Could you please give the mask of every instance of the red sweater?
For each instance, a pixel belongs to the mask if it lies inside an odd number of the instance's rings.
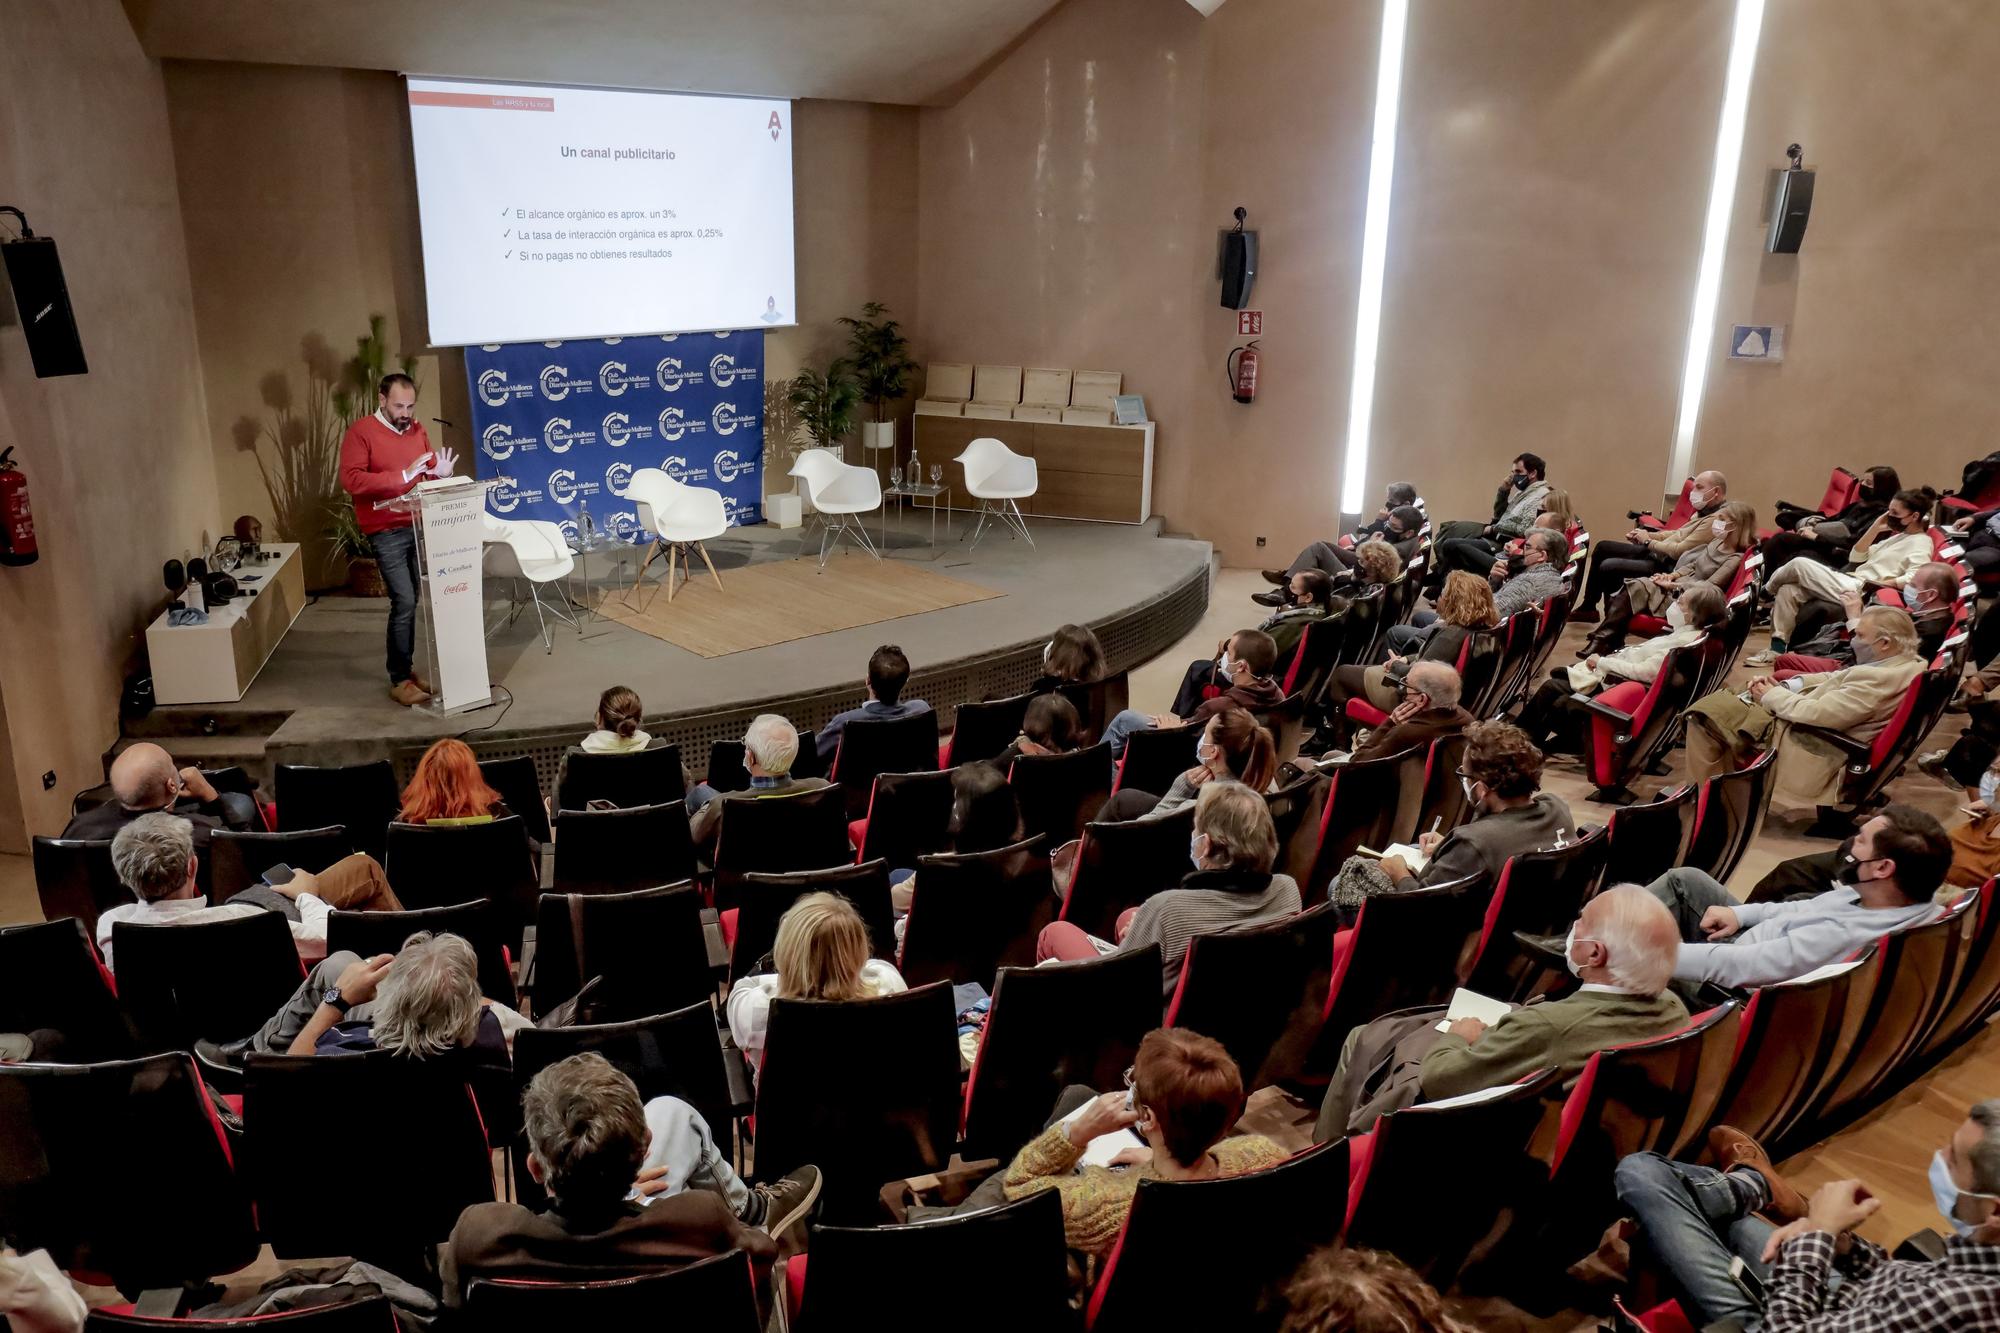
[[[404,479],[404,471],[433,450],[423,426],[417,423],[400,436],[386,425],[373,412],[352,424],[341,439],[339,480],[351,496],[361,532],[368,534],[414,525],[413,515],[374,507],[376,502],[405,494],[423,478]]]

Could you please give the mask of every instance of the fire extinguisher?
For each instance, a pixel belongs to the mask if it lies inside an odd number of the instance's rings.
[[[1254,401],[1257,390],[1259,352],[1257,339],[1244,346],[1233,349],[1226,361],[1226,372],[1235,400],[1240,403],[1248,404]]]
[[[23,566],[34,563],[39,557],[25,477],[12,461],[13,448],[0,450],[0,566]]]

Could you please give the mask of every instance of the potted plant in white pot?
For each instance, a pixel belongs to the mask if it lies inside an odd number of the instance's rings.
[[[850,363],[863,400],[869,403],[871,420],[862,426],[864,449],[872,451],[895,448],[895,421],[884,419],[884,407],[903,398],[916,365],[909,355],[909,344],[885,305],[872,301],[865,304],[861,318],[843,317],[838,321],[850,330]]]

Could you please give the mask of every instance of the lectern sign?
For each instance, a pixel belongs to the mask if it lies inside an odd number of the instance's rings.
[[[446,712],[486,703],[491,698],[485,647],[481,569],[485,486],[466,485],[424,493],[418,520],[422,528],[434,650],[436,705]]]

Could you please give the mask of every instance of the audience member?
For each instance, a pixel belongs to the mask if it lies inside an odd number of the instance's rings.
[[[1354,571],[1359,550],[1377,538],[1390,547],[1401,561],[1407,563],[1413,556],[1420,542],[1424,516],[1413,504],[1384,510],[1381,521],[1358,533],[1352,547],[1321,541],[1307,545],[1287,569],[1263,569],[1260,574],[1278,587],[1251,595],[1253,600],[1268,607],[1286,605],[1286,590],[1299,573],[1320,572],[1335,580],[1345,579]]]
[[[1666,633],[1616,650],[1590,654],[1585,660],[1567,667],[1556,667],[1520,711],[1519,724],[1535,744],[1548,752],[1579,753],[1589,712],[1574,696],[1594,694],[1620,681],[1649,684],[1656,679],[1669,653],[1693,643],[1725,621],[1727,608],[1723,593],[1710,583],[1698,582],[1665,607]]]
[[[1259,630],[1272,636],[1279,663],[1288,663],[1295,652],[1307,625],[1326,621],[1338,610],[1345,611],[1347,600],[1335,597],[1333,581],[1318,570],[1307,570],[1293,576],[1287,590],[1290,600],[1258,626]]]
[[[1963,553],[1962,559],[1975,578],[1988,579],[2000,573],[2000,507],[1982,510],[1952,522],[1950,529]],[[1959,495],[1969,495],[1968,491],[1961,489]]]
[[[1495,610],[1502,620],[1529,607],[1544,603],[1562,589],[1561,573],[1570,549],[1562,533],[1536,528],[1522,541],[1518,552],[1511,551],[1494,563],[1487,576],[1493,589]],[[1407,625],[1390,626],[1385,639],[1392,654],[1407,655],[1417,650],[1428,638],[1439,622],[1436,611],[1418,610]]]
[[[1725,598],[1749,548],[1756,540],[1756,511],[1745,502],[1725,503],[1709,521],[1711,541],[1687,548],[1669,571],[1629,580],[1609,596],[1602,622],[1578,652],[1578,657],[1611,653],[1623,646],[1632,620],[1636,615],[1662,615],[1667,607],[1692,587],[1708,586]]]
[[[1776,789],[1807,805],[1835,802],[1847,757],[1829,743],[1792,730],[1798,724],[1835,730],[1856,741],[1873,741],[1886,727],[1911,682],[1924,670],[1924,662],[1915,656],[1916,630],[1907,612],[1877,605],[1861,612],[1853,642],[1857,665],[1834,672],[1800,675],[1782,683],[1767,675],[1752,679],[1742,696],[1727,687],[1707,695],[1687,709],[1686,748],[1688,778],[1698,782],[1745,765],[1764,749],[1777,749]]]
[[[582,740],[579,747],[586,752],[596,754],[621,754],[644,750],[652,743],[652,738],[641,728],[643,705],[639,695],[627,686],[615,685],[602,692],[595,711],[595,729]]]
[[[598,1280],[675,1268],[733,1250],[745,1251],[759,1267],[777,1258],[779,1239],[810,1216],[821,1186],[818,1169],[807,1165],[769,1185],[746,1186],[716,1147],[710,1128],[694,1108],[675,1097],[659,1097],[643,1103],[631,1079],[594,1051],[553,1063],[536,1074],[521,1099],[530,1174],[548,1194],[548,1207],[539,1213],[512,1202],[478,1203],[465,1208],[439,1256],[445,1304],[457,1307],[474,1279],[506,1279],[547,1282]]]
[[[1669,991],[1679,940],[1673,918],[1645,889],[1629,884],[1610,888],[1588,901],[1560,945],[1563,963],[1582,985],[1566,998],[1519,1005],[1490,1026],[1471,1016],[1458,1019],[1439,1032],[1445,1007],[1402,1010],[1349,1031],[1313,1133],[1316,1141],[1369,1133],[1380,1116],[1425,1100],[1437,1100],[1512,1083],[1542,1068],[1557,1068],[1566,1082],[1575,1079],[1593,1054],[1611,1047],[1664,1035],[1684,1026],[1689,1016],[1681,1000]]]
[[[1708,544],[1713,538],[1710,522],[1727,498],[1727,481],[1721,472],[1710,470],[1696,475],[1687,496],[1694,513],[1679,528],[1655,530],[1637,527],[1627,532],[1625,541],[1599,541],[1594,547],[1589,575],[1583,586],[1581,599],[1568,618],[1573,623],[1595,621],[1600,600],[1629,580],[1650,578],[1654,574],[1667,571],[1689,550]]]
[[[404,793],[396,821],[416,825],[462,825],[491,822],[511,813],[498,792],[487,783],[472,750],[461,740],[448,736],[433,743],[421,758]]]
[[[1057,921],[1044,928],[1037,943],[1037,962],[1072,961],[1158,944],[1162,955],[1164,997],[1171,998],[1178,983],[1189,942],[1197,935],[1239,932],[1296,914],[1301,906],[1297,884],[1290,876],[1272,873],[1278,849],[1272,817],[1262,794],[1233,779],[1205,782],[1198,797],[1190,853],[1196,869],[1182,879],[1180,888],[1154,894],[1118,918],[1115,943],[1092,937],[1071,922]]]
[[[1004,772],[993,763],[971,762],[958,766],[952,776],[953,800],[946,826],[945,850],[954,853],[976,853],[1014,845],[1025,837],[1017,797]],[[915,872],[900,866],[890,873],[892,905],[899,918],[909,911],[915,888]],[[899,919],[897,925],[899,943],[903,922]]]
[[[1025,712],[1022,732],[995,761],[1002,772],[1010,772],[1014,760],[1024,755],[1067,754],[1079,749],[1083,741],[1082,723],[1074,705],[1061,693],[1052,692],[1034,696]]]
[[[909,660],[898,645],[882,645],[870,657],[867,670],[868,699],[862,706],[839,713],[818,733],[816,747],[820,760],[830,761],[837,751],[841,734],[848,723],[857,720],[894,720],[930,712],[930,704],[920,699],[902,699],[910,672]]]
[[[825,891],[801,897],[780,919],[771,958],[776,971],[755,973],[738,978],[726,999],[726,1017],[736,1045],[749,1060],[753,1071],[759,1071],[767,1033],[771,1002],[776,998],[845,1001],[902,993],[908,987],[893,963],[870,956],[870,941],[866,925],[848,899]]]
[[[116,971],[113,956],[114,927],[121,922],[151,925],[188,925],[231,919],[269,910],[285,915],[302,960],[312,962],[325,956],[329,910],[402,911],[380,865],[365,854],[351,854],[316,874],[299,869],[283,884],[260,884],[214,906],[197,884],[197,854],[191,824],[180,816],[155,812],[132,819],[112,840],[111,859],[121,883],[135,895],[137,902],[112,907],[100,915],[96,928],[98,948],[107,968]]]
[[[1052,1189],[1060,1194],[1067,1245],[1086,1256],[1086,1281],[1094,1281],[1096,1264],[1108,1255],[1122,1229],[1140,1179],[1201,1180],[1235,1176],[1277,1165],[1286,1159],[1285,1151],[1261,1135],[1226,1137],[1244,1109],[1245,1095],[1241,1073],[1220,1042],[1182,1029],[1156,1029],[1142,1040],[1131,1074],[1131,1087],[1098,1094],[1080,1086],[1065,1090],[1045,1131],[1021,1150],[1004,1172],[1003,1191],[1009,1200]],[[1111,1167],[1079,1166],[1085,1148],[1095,1138],[1127,1129],[1135,1131],[1149,1146],[1121,1151]],[[1065,1124],[1064,1118],[1081,1109],[1082,1114]]]
[[[236,831],[260,831],[265,827],[252,797],[238,792],[220,793],[196,767],[176,767],[167,752],[156,744],[140,742],[126,749],[113,760],[108,777],[115,799],[75,814],[61,835],[67,839],[110,841],[123,826],[147,813],[168,812],[186,820],[191,827],[197,850],[206,854],[211,833],[220,827]]]
[[[1461,733],[1477,721],[1460,703],[1462,681],[1456,669],[1442,661],[1420,661],[1410,667],[1403,681],[1403,696],[1382,725],[1374,728],[1350,756],[1350,760],[1368,760],[1396,754],[1412,747],[1425,747],[1445,736]]]
[[[724,802],[760,799],[826,787],[827,779],[816,777],[793,777],[790,771],[798,755],[799,736],[792,724],[779,714],[759,714],[747,727],[743,740],[743,764],[750,777],[749,789],[721,793],[705,781],[691,789],[686,802],[690,812],[690,833],[697,847],[710,850],[720,822]]]
[[[1950,749],[1931,751],[1918,759],[1921,770],[1963,789],[1969,796],[1979,794],[1983,800],[1987,776],[2000,756],[2000,690],[2000,658],[1994,658],[1960,683],[1959,690],[1966,707],[1967,725]]]
[[[1334,668],[1327,700],[1329,710],[1338,714],[1349,698],[1361,697],[1383,712],[1395,708],[1400,700],[1399,683],[1415,660],[1433,660],[1457,666],[1468,631],[1494,628],[1500,621],[1491,584],[1479,575],[1458,571],[1447,576],[1435,604],[1435,617],[1415,656],[1391,656],[1386,664],[1370,666],[1346,665]],[[1393,641],[1396,626],[1387,632]]]
[[[1498,554],[1497,542],[1529,533],[1549,489],[1544,460],[1532,453],[1522,453],[1513,460],[1509,474],[1496,493],[1491,521],[1451,521],[1438,528],[1439,569],[1464,568],[1477,572],[1491,566]]]
[[[1370,522],[1358,525],[1347,540],[1349,544],[1357,544],[1371,537],[1386,535],[1389,527],[1388,518],[1395,510],[1407,507],[1417,509],[1421,522],[1406,531],[1414,533],[1428,519],[1426,503],[1419,494],[1416,486],[1409,482],[1391,482],[1385,487],[1384,502]]]
[[[1088,627],[1075,624],[1064,624],[1058,628],[1043,653],[1044,673],[1031,687],[1031,692],[1038,694],[1054,690],[1066,684],[1089,683],[1103,678],[1106,673],[1106,656],[1098,639]]]
[[[1160,818],[1193,804],[1205,784],[1218,780],[1235,780],[1258,792],[1268,792],[1276,786],[1278,765],[1275,744],[1270,733],[1243,709],[1229,708],[1209,718],[1197,743],[1197,763],[1177,777],[1164,796],[1158,797],[1137,788],[1122,788],[1102,805],[1096,818],[1100,822]]]
[[[1450,1316],[1439,1293],[1394,1255],[1370,1249],[1328,1246],[1310,1255],[1284,1287],[1281,1300],[1283,1315],[1277,1333],[1474,1333],[1470,1326]]]
[[[1680,1162],[1652,1151],[1631,1154],[1618,1163],[1614,1177],[1618,1195],[1640,1222],[1640,1242],[1650,1249],[1682,1295],[1683,1312],[1696,1327],[1729,1320],[1768,1333],[1932,1333],[2000,1329],[2000,1099],[1974,1103],[1929,1164],[1933,1198],[1951,1232],[1937,1261],[1893,1260],[1881,1247],[1853,1233],[1880,1208],[1880,1200],[1860,1180],[1833,1180],[1807,1198],[1775,1170],[1766,1151],[1738,1129],[1720,1125],[1708,1135],[1715,1167]],[[1763,1290],[1762,1306],[1730,1271],[1733,1259],[1741,1258]]]
[[[1763,543],[1766,576],[1800,555],[1834,566],[1843,565],[1856,538],[1879,519],[1890,500],[1902,489],[1899,475],[1893,467],[1877,466],[1866,469],[1853,499],[1832,517],[1780,501],[1774,519],[1778,531]]]
[[[1856,590],[1844,593],[1840,602],[1845,621],[1822,629],[1810,639],[1804,639],[1810,613],[1828,604],[1816,601],[1806,603],[1794,628],[1794,643],[1771,663],[1774,677],[1782,680],[1798,674],[1837,670],[1855,663],[1851,640],[1864,606],[1864,594]],[[1959,585],[1959,572],[1949,564],[1934,560],[1919,567],[1901,591],[1903,607],[1910,612],[1918,634],[1917,656],[1927,662],[1936,656],[1954,626]]]
[[[1887,933],[1935,920],[1942,910],[1934,900],[1951,860],[1951,843],[1935,818],[1910,806],[1892,803],[1863,824],[1845,858],[1847,865],[1836,888],[1808,899],[1741,904],[1714,878],[1688,866],[1670,870],[1647,887],[1673,913],[1682,942],[1673,972],[1676,981],[1746,988],[1788,981],[1839,959]]]
[[[1877,587],[1902,588],[1920,566],[1930,561],[1935,550],[1928,534],[1928,514],[1937,498],[1928,488],[1897,492],[1884,513],[1856,542],[1851,552],[1855,562],[1849,570],[1838,570],[1811,558],[1795,558],[1767,575],[1765,587],[1772,596],[1770,648],[1746,660],[1746,665],[1768,665],[1787,649],[1803,607],[1815,600],[1838,612],[1845,594],[1867,594]]]
[[[1555,530],[1567,534],[1571,528],[1579,525],[1579,519],[1569,493],[1566,489],[1552,487],[1544,497],[1540,511],[1531,526]]]
[[[1283,691],[1272,675],[1277,652],[1271,636],[1259,630],[1240,630],[1219,645],[1219,658],[1190,664],[1170,714],[1148,715],[1130,708],[1121,712],[1107,725],[1105,735],[1114,758],[1122,755],[1127,737],[1134,731],[1172,728],[1201,722],[1231,706],[1257,711],[1268,709],[1283,701]]]

